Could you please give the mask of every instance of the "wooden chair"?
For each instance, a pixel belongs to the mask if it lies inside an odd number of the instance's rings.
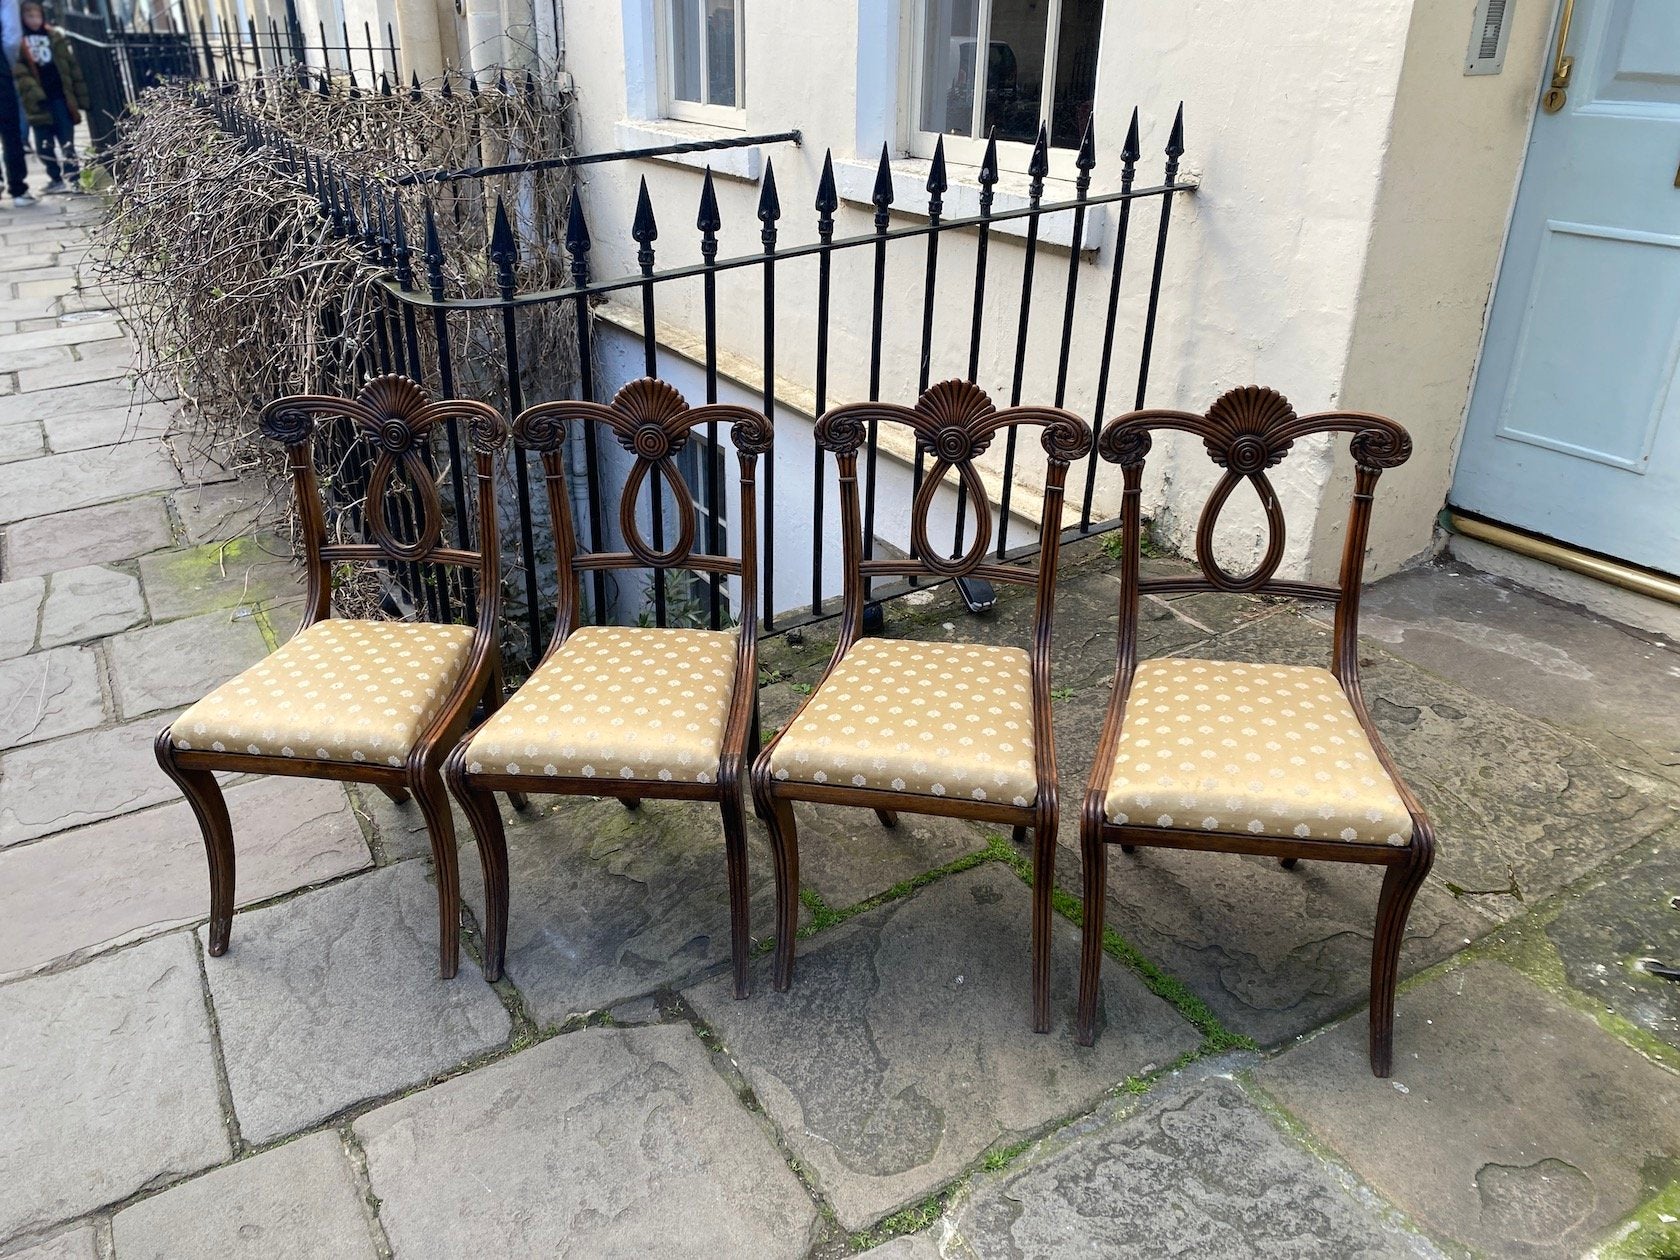
[[[446,780],[471,819],[486,869],[486,976],[499,978],[505,957],[509,890],[504,828],[491,794],[497,790],[616,797],[633,810],[643,797],[716,801],[722,813],[731,910],[731,941],[737,998],[750,993],[747,861],[742,811],[742,776],[756,711],[756,461],[771,446],[771,426],[763,415],[743,407],[718,404],[692,408],[670,384],[646,377],[623,386],[610,405],[563,400],[530,407],[514,423],[517,442],[541,452],[560,572],[557,623],[541,663],[501,710],[460,743],[446,765]],[[578,626],[583,572],[678,568],[740,580],[740,625],[729,631],[650,627]],[[604,425],[634,459],[620,499],[619,526],[626,552],[579,553],[566,482],[564,442],[568,422]],[[740,472],[739,558],[696,550],[698,513],[692,493],[675,461],[695,427],[728,422]],[[644,538],[636,513],[640,491],[655,471],[676,504],[675,541],[656,552]]]
[[[481,699],[491,712],[501,703],[502,679],[497,632],[500,592],[492,454],[507,443],[508,425],[492,407],[466,400],[429,401],[420,386],[398,375],[368,381],[356,397],[290,396],[267,405],[258,419],[262,434],[286,445],[297,502],[307,584],[305,612],[298,633],[272,655],[206,695],[159,733],[154,746],[158,763],[185,793],[202,830],[211,868],[210,954],[220,957],[228,947],[234,899],[235,852],[227,809],[214,772],[257,773],[369,783],[398,803],[417,797],[427,824],[438,887],[440,972],[447,979],[458,971],[460,911],[456,840],[440,767]],[[473,626],[345,619],[332,615],[333,565],[382,563],[460,566],[476,577],[477,619]],[[375,450],[362,516],[373,543],[329,544],[312,455],[314,432],[319,421],[347,421]],[[452,422],[465,425],[475,454],[479,542],[476,551],[447,546],[437,486],[422,454],[431,429]],[[410,516],[387,496],[396,478],[412,510],[412,538],[400,538],[390,518]]]
[[[1370,1063],[1379,1078],[1390,1073],[1398,958],[1409,908],[1434,858],[1432,826],[1381,741],[1361,694],[1356,631],[1362,568],[1374,489],[1380,473],[1409,459],[1412,442],[1398,423],[1366,412],[1326,412],[1300,417],[1277,392],[1252,385],[1223,394],[1204,415],[1155,408],[1123,415],[1101,433],[1100,455],[1123,468],[1123,560],[1117,673],[1080,820],[1085,894],[1077,1040],[1089,1046],[1094,1038],[1106,886],[1106,844],[1119,844],[1127,853],[1142,845],[1272,856],[1288,869],[1301,858],[1384,866],[1374,942],[1370,1000]],[[1177,658],[1137,662],[1139,595],[1205,591],[1272,594],[1329,602],[1335,608],[1332,667],[1268,666]],[[1320,433],[1350,433],[1355,482],[1338,582],[1332,586],[1274,578],[1285,545],[1284,515],[1265,471],[1285,458],[1296,439]],[[1154,429],[1176,429],[1199,436],[1213,462],[1225,470],[1203,510],[1196,536],[1197,576],[1139,578],[1141,480]],[[1268,523],[1267,551],[1251,573],[1234,577],[1214,557],[1213,537],[1220,511],[1245,478],[1257,493]]]
[[[1048,1032],[1050,902],[1057,828],[1057,782],[1051,728],[1050,675],[1051,625],[1064,484],[1068,464],[1090,451],[1090,429],[1080,418],[1059,409],[1024,406],[999,411],[984,391],[966,381],[947,381],[927,389],[913,408],[875,402],[840,407],[825,414],[814,429],[817,444],[836,456],[841,494],[844,593],[840,636],[825,675],[752,766],[753,793],[769,826],[776,863],[778,911],[774,986],[785,991],[791,984],[799,901],[797,832],[790,802],[800,800],[870,808],[891,828],[899,811],[963,817],[1011,825],[1017,842],[1033,832],[1032,1015],[1035,1031]],[[938,644],[861,637],[869,579],[912,576],[942,580],[966,575],[1037,588],[1032,639],[1028,649],[972,644]],[[880,423],[905,424],[934,459],[911,507],[911,557],[863,560],[856,457],[868,429]],[[996,563],[990,555],[991,525],[984,489],[973,462],[1002,430],[1042,425],[1042,444],[1048,456],[1037,565]],[[929,514],[940,484],[953,468],[976,511],[974,536],[965,552],[952,558],[929,540]]]

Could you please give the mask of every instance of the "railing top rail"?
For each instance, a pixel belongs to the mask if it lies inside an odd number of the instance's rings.
[[[398,187],[426,183],[444,183],[491,176],[584,166],[616,161],[653,158],[788,142],[798,145],[802,144],[802,134],[797,128],[781,132],[690,141],[641,148],[562,156],[539,160],[488,165],[451,171],[442,169],[425,172],[412,172],[398,177],[393,181]]]

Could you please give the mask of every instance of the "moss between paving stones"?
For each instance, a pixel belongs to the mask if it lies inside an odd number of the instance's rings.
[[[1675,1182],[1628,1218],[1611,1239],[1594,1253],[1600,1260],[1680,1260],[1680,1182]]]

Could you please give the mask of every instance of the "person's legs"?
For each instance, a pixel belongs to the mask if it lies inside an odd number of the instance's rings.
[[[67,103],[60,98],[49,102],[53,120],[53,129],[59,144],[63,160],[63,178],[73,184],[79,178],[79,157],[75,143],[75,126],[71,118]]]
[[[47,125],[35,124],[33,128],[36,153],[44,165],[49,181],[56,184],[61,178],[60,164],[56,155],[55,136],[54,128]]]
[[[7,190],[14,197],[28,193],[27,169],[22,136],[22,118],[10,64],[0,55],[0,160],[3,164]]]

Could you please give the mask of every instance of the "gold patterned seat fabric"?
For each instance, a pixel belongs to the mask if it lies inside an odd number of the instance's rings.
[[[270,656],[214,690],[176,719],[171,728],[172,741],[180,748],[403,766],[414,744],[443,705],[469,662],[475,631],[466,626],[328,619],[307,627]]]
[[[904,640],[863,639],[848,651],[789,727],[773,751],[770,769],[777,779],[1031,806],[1037,797],[1029,657],[1021,649],[971,644],[933,644]]]
[[[739,638],[737,632],[668,628],[589,626],[576,630],[472,738],[467,757],[470,773],[592,777],[708,783],[716,782],[725,724],[733,694]]]
[[[1143,662],[1136,668],[1104,809],[1112,823],[1254,834],[1275,837],[1406,845],[1412,836],[1411,816],[1335,677],[1323,668],[1170,658]]]

